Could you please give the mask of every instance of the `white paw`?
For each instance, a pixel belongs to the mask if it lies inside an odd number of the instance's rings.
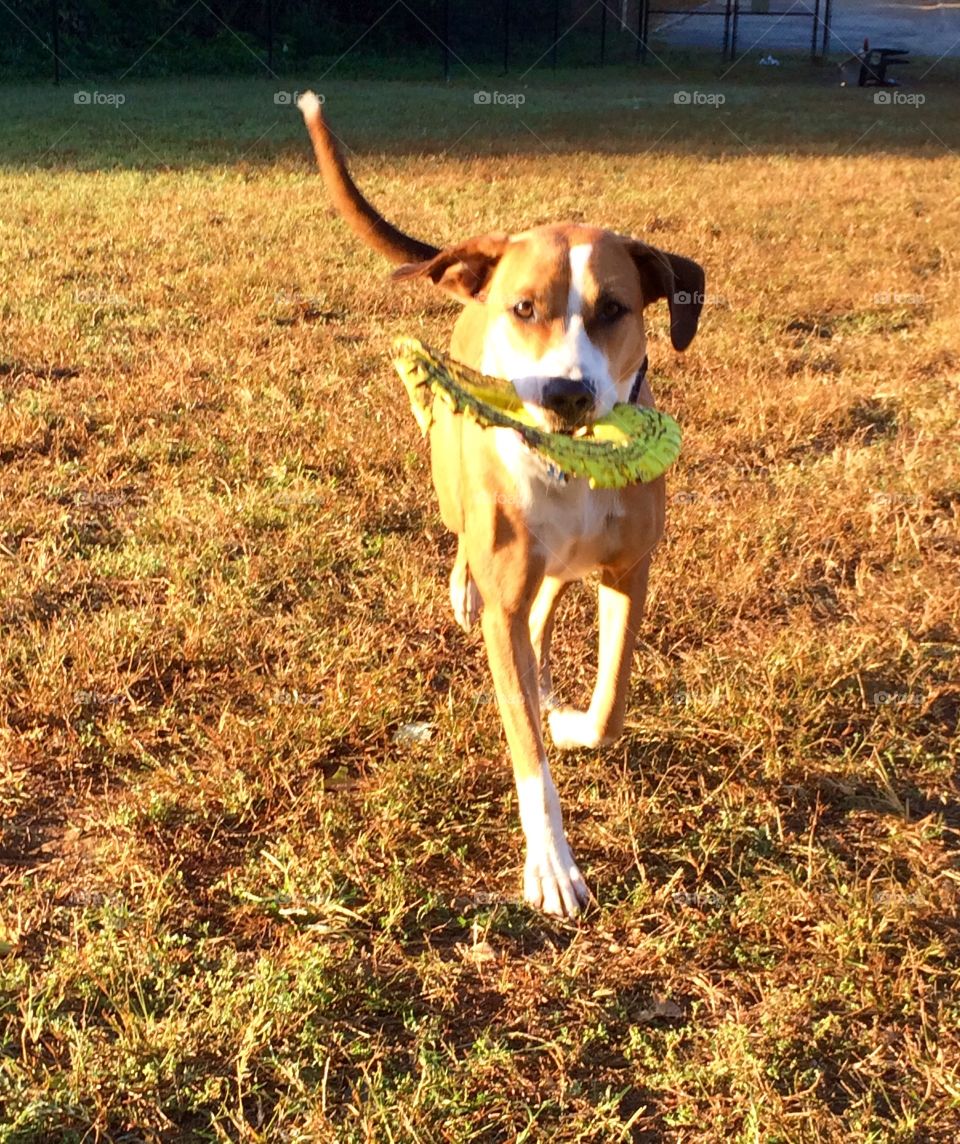
[[[576,917],[590,900],[592,896],[574,860],[566,841],[561,839],[560,844],[535,855],[528,851],[524,873],[524,898],[528,904],[548,914],[564,917]]]
[[[457,563],[452,570],[449,585],[451,602],[455,618],[458,624],[464,631],[469,632],[479,617],[482,606],[482,598],[468,568]]]
[[[558,749],[565,750],[580,748],[594,748],[612,741],[601,734],[588,712],[569,707],[559,707],[549,711],[548,722],[553,743]]]

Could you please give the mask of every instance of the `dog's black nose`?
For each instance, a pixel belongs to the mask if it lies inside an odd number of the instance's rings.
[[[595,400],[594,389],[589,382],[567,378],[558,377],[549,379],[542,385],[541,396],[541,406],[553,413],[568,427],[576,428],[583,424],[594,406]]]

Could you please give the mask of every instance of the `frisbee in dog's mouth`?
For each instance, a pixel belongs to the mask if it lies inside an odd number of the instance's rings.
[[[409,337],[395,340],[395,366],[407,390],[414,415],[425,434],[434,421],[434,403],[440,400],[455,413],[474,419],[480,426],[507,428],[519,433],[526,445],[566,476],[586,478],[592,488],[619,489],[631,484],[650,482],[663,474],[679,455],[682,434],[676,420],[660,411],[625,403],[618,404],[605,416],[572,432],[551,432],[540,427],[523,404],[512,383],[479,374]]]

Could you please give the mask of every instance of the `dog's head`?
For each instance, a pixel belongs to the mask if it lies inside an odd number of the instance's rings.
[[[642,310],[657,300],[666,298],[670,313],[671,342],[678,351],[686,348],[695,334],[703,301],[704,272],[697,262],[659,250],[639,240],[603,230],[572,225],[543,226],[514,236],[487,233],[443,250],[427,261],[400,267],[394,277],[405,279],[424,277],[462,300],[480,303],[487,308],[482,362],[482,372],[512,381],[528,409],[547,429],[571,431],[606,414],[616,402],[626,401],[647,351]]]

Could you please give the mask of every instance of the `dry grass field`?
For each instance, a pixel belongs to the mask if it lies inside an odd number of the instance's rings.
[[[627,736],[613,748],[552,759],[574,849],[599,902],[577,926],[546,920],[518,902],[522,849],[510,771],[480,639],[456,629],[445,594],[453,543],[438,519],[424,446],[387,357],[398,333],[443,345],[457,306],[420,287],[399,287],[329,212],[298,116],[262,81],[124,84],[124,105],[75,105],[70,88],[5,87],[0,161],[0,1142],[185,1141],[935,1142],[960,1139],[960,792],[957,781],[960,625],[959,88],[937,67],[921,85],[926,103],[883,105],[799,64],[766,75],[749,60],[721,80],[716,69],[587,73],[489,85],[526,94],[523,107],[475,105],[470,84],[321,83],[361,184],[388,216],[431,242],[569,218],[634,232],[705,265],[709,292],[699,336],[685,356],[672,352],[660,308],[648,315],[654,393],[686,430],[633,679]],[[589,584],[563,602],[555,667],[561,695],[576,702],[589,692],[595,663],[594,592]],[[726,94],[723,106],[673,102],[676,90]]]

